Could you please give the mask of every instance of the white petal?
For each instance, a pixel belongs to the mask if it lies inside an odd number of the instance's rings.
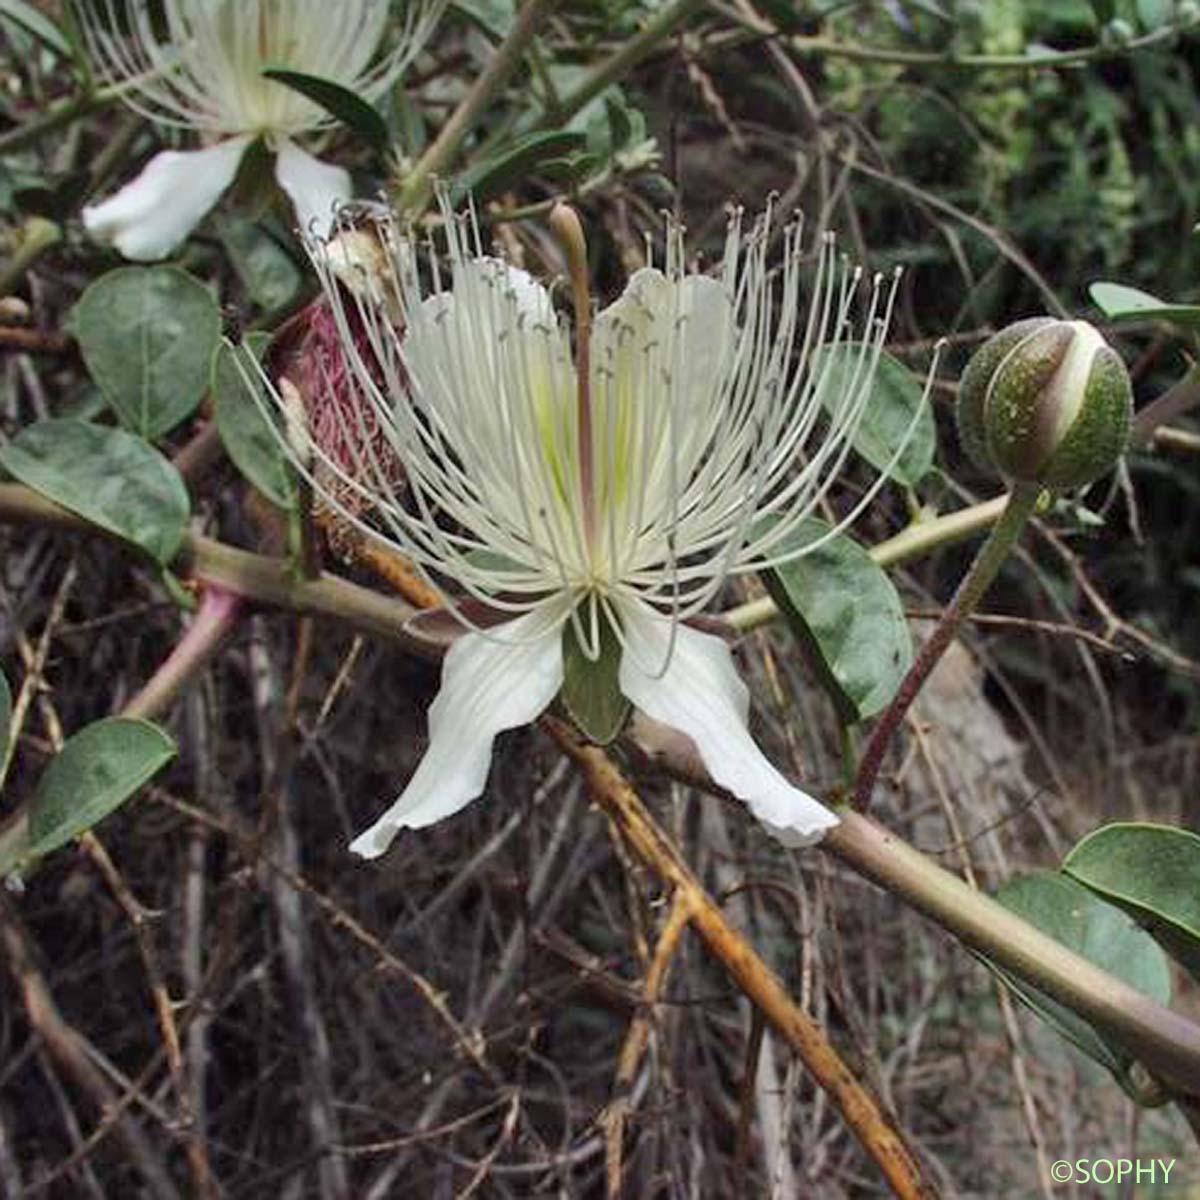
[[[114,196],[100,204],[85,207],[82,216],[85,227],[96,239],[112,243],[125,257],[139,261],[150,261],[166,257],[183,241],[232,182],[242,156],[252,137],[248,135],[230,139],[203,150],[186,152],[163,151],[150,160],[141,173]]]
[[[562,627],[567,611],[559,602],[492,629],[487,637],[469,632],[454,643],[445,656],[441,687],[429,710],[429,746],[401,797],[380,819],[350,844],[351,851],[368,859],[383,854],[400,829],[425,827],[455,813],[484,791],[494,739],[500,732],[523,725],[540,715],[560,689],[563,680]]]
[[[487,256],[462,260],[455,263],[453,285],[455,293],[463,298],[463,304],[472,301],[486,305],[494,303],[491,296],[498,293],[514,306],[515,312],[528,322],[552,323],[554,318],[553,305],[548,292],[530,273],[503,260]]]
[[[275,177],[292,201],[300,230],[325,238],[331,230],[336,209],[352,197],[351,177],[344,169],[324,163],[306,152],[290,139],[280,138],[276,147]]]
[[[596,428],[604,441],[600,465],[612,464],[611,503],[644,501],[649,513],[661,512],[670,504],[677,479],[686,481],[709,451],[715,427],[722,419],[734,325],[732,304],[719,281],[697,275],[674,279],[651,267],[635,272],[621,296],[597,315],[593,339],[592,378]]]
[[[788,847],[815,843],[839,818],[788,781],[768,762],[747,731],[748,691],[738,675],[730,651],[722,639],[681,625],[676,628],[674,648],[666,671],[660,678],[648,673],[660,669],[671,640],[671,621],[639,604],[624,603],[620,611],[626,644],[619,673],[620,688],[627,698],[650,717],[678,729],[693,740],[712,779],[742,799],[771,834]]]
[[[722,285],[712,277],[690,275],[673,280],[654,268],[643,268],[634,273],[620,297],[596,316],[593,340],[594,365],[615,373],[620,388],[634,387],[648,350],[658,347],[672,350],[663,355],[663,367],[680,376],[675,382],[683,399],[696,409],[722,381],[722,359],[732,331],[733,306]]]

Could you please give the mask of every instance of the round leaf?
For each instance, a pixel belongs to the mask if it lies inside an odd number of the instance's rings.
[[[994,896],[1000,903],[1064,945],[1164,1005],[1169,1002],[1171,989],[1169,965],[1160,947],[1124,913],[1063,874],[1045,872],[1017,878],[1003,885]],[[979,956],[1031,1009],[1091,1058],[1105,1066],[1134,1099],[1143,1098],[1129,1073],[1134,1061],[1125,1049],[1067,1006],[988,959]]]
[[[767,587],[833,699],[843,720],[850,724],[876,714],[888,704],[912,661],[912,642],[899,597],[889,577],[850,536],[838,534],[800,558],[764,573]],[[814,543],[829,533],[830,527],[820,520],[808,519],[788,540],[802,546]]]
[[[936,427],[931,406],[925,402],[923,381],[903,364],[885,352],[881,352],[872,383],[871,394],[860,422],[851,440],[854,449],[873,466],[907,487],[915,487],[932,468],[936,444]],[[856,380],[864,351],[861,343],[845,342],[832,346],[822,347],[814,354],[812,369],[819,380],[820,401],[827,412],[832,411]],[[904,448],[893,463],[897,447]]]
[[[123,268],[104,275],[88,287],[70,315],[70,326],[78,340],[89,372],[124,425],[148,439],[153,439],[174,428],[195,410],[208,386],[211,358],[219,340],[221,323],[218,306],[204,285],[173,266]]]
[[[271,402],[265,394],[265,387],[248,355],[260,360],[270,340],[266,334],[251,334],[241,346],[222,344],[213,360],[212,390],[217,428],[227,452],[242,475],[273,503],[286,510],[294,506],[297,494],[295,476],[278,436],[271,427],[267,415]]]
[[[94,826],[132,796],[177,754],[173,740],[151,722],[114,717],[91,724],[71,737],[44,771],[30,807],[28,855],[42,857]]]
[[[1094,831],[1071,851],[1063,865],[1064,873],[1129,913],[1175,958],[1200,981],[1200,836],[1184,829],[1143,823],[1116,823]]]
[[[145,441],[121,430],[68,419],[53,419],[30,426],[0,450],[0,462],[16,479],[98,526],[138,546],[162,564],[169,563],[180,549],[191,507],[185,486],[174,466]]]

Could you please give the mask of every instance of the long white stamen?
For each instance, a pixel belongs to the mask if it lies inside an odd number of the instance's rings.
[[[389,0],[200,0],[161,0],[162,27],[156,28],[154,6],[143,0],[75,0],[75,12],[100,73],[113,83],[130,82],[133,89],[123,97],[130,106],[159,123],[220,135],[254,132],[296,134],[329,127],[335,119],[299,92],[262,76],[263,67],[274,66],[329,78],[370,101],[382,96],[425,44],[445,4],[445,0],[422,0],[404,5],[405,18],[389,49],[378,59],[375,54],[389,21]],[[114,31],[130,30],[127,38]]]
[[[731,215],[721,267],[713,278],[686,273],[681,229],[669,227],[662,270],[645,268],[577,341],[576,358],[547,294],[530,276],[481,253],[478,223],[451,213],[442,198],[447,272],[432,249],[426,260],[385,220],[378,241],[388,250],[383,276],[352,295],[339,286],[323,243],[310,244],[366,415],[357,421],[359,452],[338,479],[360,497],[371,497],[382,533],[442,585],[510,612],[528,612],[556,594],[566,600],[579,644],[589,657],[600,653],[600,621],[608,619],[621,639],[617,612],[636,601],[682,622],[711,602],[727,576],[780,563],[810,549],[793,536],[838,479],[866,410],[896,291],[895,281],[874,280],[855,333],[862,273],[839,262],[832,238],[822,238],[809,265],[799,220],[784,229],[782,265],[768,265],[769,215],[745,229],[740,211]],[[393,489],[365,431],[368,420],[406,467],[406,492]],[[871,501],[877,482],[836,526],[840,530]],[[576,286],[576,314],[589,314],[586,286]],[[856,349],[836,356],[827,348],[854,340]],[[354,339],[354,327],[365,330],[366,353]]]

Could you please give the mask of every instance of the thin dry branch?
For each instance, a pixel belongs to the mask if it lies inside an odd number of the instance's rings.
[[[689,903],[692,924],[714,956],[720,960],[735,982],[787,1041],[817,1083],[833,1097],[850,1128],[884,1174],[897,1196],[904,1198],[932,1197],[937,1194],[898,1130],[836,1052],[818,1025],[792,1002],[780,980],[733,927],[684,862],[676,847],[654,820],[626,779],[603,751],[586,743],[561,720],[544,716],[542,726],[585,775],[596,798],[638,858],[652,868]]]

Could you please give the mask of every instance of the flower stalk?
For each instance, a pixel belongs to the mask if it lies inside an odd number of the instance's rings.
[[[921,648],[888,707],[874,728],[861,758],[854,786],[853,807],[862,813],[869,805],[884,757],[892,739],[928,677],[943,655],[968,615],[974,610],[991,584],[1036,508],[1043,490],[1039,485],[1021,482],[1013,485],[1002,513],[960,584],[933,632]]]
[[[1086,486],[1114,467],[1127,446],[1132,418],[1132,388],[1124,364],[1095,328],[1085,322],[1033,317],[1012,324],[989,339],[969,361],[960,381],[956,413],[960,443],[977,465],[1003,474],[1011,489],[1003,513],[871,735],[855,780],[853,807],[862,812],[869,804],[886,750],[919,691],[966,618],[974,610],[1033,513],[1044,490]]]

